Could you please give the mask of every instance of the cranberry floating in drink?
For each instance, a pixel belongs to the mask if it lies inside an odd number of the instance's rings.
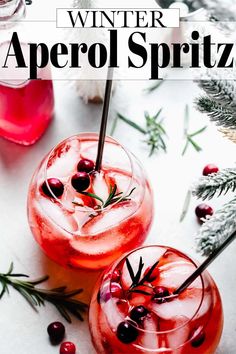
[[[102,165],[100,173],[94,170],[98,145],[98,134],[86,133],[66,139],[51,151],[44,159],[35,173],[29,188],[28,203],[28,214],[30,227],[36,240],[48,256],[61,265],[78,268],[97,269],[104,268],[123,254],[141,245],[145,240],[150,228],[153,216],[153,201],[151,189],[140,164],[136,158],[113,139],[107,137],[105,142]],[[113,294],[123,293],[119,281],[119,274],[114,273]]]
[[[125,354],[129,353],[136,354],[144,353],[181,354],[214,354],[221,336],[223,324],[223,314],[220,296],[214,281],[206,271],[191,284],[188,288],[178,295],[174,295],[175,290],[196,270],[197,266],[188,256],[174,249],[161,246],[150,246],[135,250],[117,261],[104,272],[95,289],[91,302],[89,319],[92,338],[97,353],[102,354],[114,353]],[[114,286],[114,278],[117,286],[121,288],[119,292],[112,291]]]

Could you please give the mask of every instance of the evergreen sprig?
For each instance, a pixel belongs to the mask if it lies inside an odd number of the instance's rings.
[[[17,273],[13,273],[14,267],[12,262],[9,269],[6,273],[0,273],[0,284],[2,287],[0,295],[0,299],[7,293],[9,293],[9,287],[12,287],[20,293],[32,307],[33,309],[37,310],[37,307],[44,306],[45,302],[49,302],[55,306],[60,313],[65,319],[67,321],[71,324],[71,318],[70,314],[72,314],[77,318],[83,322],[82,312],[83,313],[87,310],[87,305],[81,301],[74,298],[75,296],[79,294],[84,290],[78,289],[70,291],[66,291],[67,287],[63,286],[55,288],[48,290],[35,287],[49,279],[49,276],[44,276],[36,280],[32,281],[27,280],[23,280],[20,278],[29,278],[29,276],[25,274]]]
[[[195,140],[194,138],[198,135],[199,135],[205,131],[207,127],[206,126],[192,133],[189,132],[189,107],[187,104],[185,108],[184,125],[184,137],[186,141],[182,152],[182,156],[185,155],[186,151],[191,144],[193,148],[198,152],[200,152],[202,149],[199,145]]]
[[[142,272],[144,265],[142,257],[140,257],[138,269],[135,275],[134,271],[128,258],[126,258],[126,264],[132,283],[128,291],[142,294],[146,295],[150,295],[151,294],[143,290],[138,289],[139,287],[144,286],[149,288],[153,286],[147,284],[151,282],[151,278],[154,271],[158,265],[159,264],[159,260],[153,264],[143,276],[141,279]]]
[[[209,78],[208,80],[201,80],[199,81],[199,85],[212,100],[228,108],[236,108],[236,82],[232,80],[223,80],[219,78],[218,81],[215,77],[216,73],[215,71],[213,78],[209,71],[208,70],[208,74]]]
[[[130,198],[136,187],[132,188],[130,192],[126,195],[122,192],[117,193],[117,186],[115,183],[114,186],[110,185],[110,189],[109,194],[106,200],[105,201],[100,197],[97,195],[93,193],[87,192],[80,192],[80,194],[82,194],[86,196],[88,196],[97,200],[101,203],[98,207],[101,209],[103,209],[113,204],[118,202],[119,203],[130,200]],[[73,204],[79,206],[81,206],[81,204],[80,204],[75,201],[73,201]]]
[[[236,207],[236,197],[226,204],[220,209],[215,212],[215,214],[205,221],[202,226],[197,236],[197,244],[198,250],[202,252],[204,255],[208,255],[219,247],[236,229],[236,219],[235,215]]]
[[[156,152],[160,150],[167,151],[167,148],[165,140],[167,136],[166,132],[163,125],[163,119],[159,118],[162,112],[162,108],[153,116],[146,112],[144,113],[145,119],[145,129],[133,121],[118,112],[111,131],[111,135],[113,135],[115,131],[117,124],[118,120],[122,121],[141,133],[146,136],[146,141],[145,139],[146,144],[150,147],[150,151],[149,156],[152,156]]]
[[[205,96],[202,96],[196,100],[196,106],[198,110],[202,113],[206,113],[210,119],[212,121],[218,126],[224,127],[227,128],[236,129],[236,111],[234,111],[230,109],[226,106],[226,107]]]
[[[193,195],[204,200],[208,199],[212,199],[213,197],[217,195],[218,197],[223,194],[225,194],[229,191],[235,192],[236,188],[236,168],[228,168],[222,170],[217,173],[206,176],[201,177],[200,179],[195,186],[194,186],[192,191]]]

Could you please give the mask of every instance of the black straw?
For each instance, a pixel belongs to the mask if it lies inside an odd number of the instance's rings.
[[[211,254],[196,270],[193,274],[189,276],[186,280],[174,293],[175,294],[179,294],[183,292],[189,285],[193,283],[196,278],[202,274],[202,273],[224,250],[225,249],[233,242],[236,236],[236,230],[231,236],[226,239],[221,246],[220,246],[214,251]]]
[[[97,155],[95,169],[98,172],[100,172],[101,168],[103,153],[105,140],[106,134],[107,123],[109,111],[110,104],[110,100],[112,88],[112,83],[113,83],[112,79],[109,78],[112,77],[112,69],[108,69],[108,77],[106,81],[106,84],[104,102],[102,116],[100,128],[99,138]]]

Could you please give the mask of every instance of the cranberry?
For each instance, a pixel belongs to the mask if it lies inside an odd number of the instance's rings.
[[[120,271],[116,269],[112,274],[112,281],[117,282],[120,280]]]
[[[135,307],[131,310],[130,315],[129,315],[132,320],[138,323],[143,321],[142,320],[147,316],[148,312],[148,310],[143,306],[137,306]]]
[[[54,178],[49,178],[51,179],[47,179],[47,184],[45,180],[41,187],[43,192],[47,197],[54,198],[54,194],[57,197],[61,197],[64,191],[64,186],[62,182],[58,179]],[[49,185],[49,189],[48,187]]]
[[[208,205],[204,203],[203,203],[199,205],[198,205],[195,210],[195,212],[196,216],[200,219],[205,218],[208,216],[212,216],[214,212],[212,208]]]
[[[78,172],[72,177],[71,181],[73,188],[78,192],[82,192],[86,190],[89,187],[90,183],[90,179],[89,175],[85,172]]]
[[[60,354],[75,354],[76,352],[76,346],[71,342],[63,342],[60,347]]]
[[[115,282],[111,284],[111,290],[112,296],[117,298],[121,298],[123,294],[123,290],[120,284],[119,283],[115,283]]]
[[[159,303],[162,303],[164,299],[162,298],[168,297],[170,294],[169,290],[167,288],[160,286],[158,286],[154,288],[155,295],[154,296],[154,302],[155,300]]]
[[[154,281],[158,278],[159,274],[159,270],[157,266],[152,272],[148,279],[149,282],[153,282]],[[148,267],[145,272],[144,275],[145,277],[149,271],[150,271],[151,267]]]
[[[207,176],[213,173],[217,173],[219,170],[219,169],[216,165],[212,164],[208,164],[208,165],[204,167],[203,171],[203,175],[206,176]]]
[[[120,341],[126,344],[128,344],[134,342],[137,338],[139,333],[137,327],[133,325],[130,321],[124,321],[119,324],[117,330],[117,336]]]
[[[60,343],[63,339],[65,334],[65,329],[64,325],[60,322],[54,322],[48,325],[50,326],[47,327],[47,331],[51,341],[56,344],[56,343]]]
[[[77,166],[78,173],[79,172],[84,172],[89,173],[93,171],[95,166],[94,167],[94,162],[88,159],[84,159],[80,160]]]
[[[197,329],[199,330],[195,330],[194,332],[191,336],[191,337],[195,336],[194,337],[191,341],[191,343],[192,347],[197,348],[199,347],[204,343],[205,339],[205,334],[203,330],[201,329]]]

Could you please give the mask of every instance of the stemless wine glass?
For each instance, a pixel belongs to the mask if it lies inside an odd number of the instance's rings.
[[[43,160],[34,175],[29,188],[28,201],[28,217],[30,226],[35,239],[50,258],[61,265],[68,267],[95,269],[103,268],[126,252],[142,244],[146,238],[150,228],[153,216],[153,201],[152,192],[141,165],[134,155],[128,151],[112,138],[106,136],[101,173],[93,171],[96,158],[98,142],[98,135],[94,133],[84,133],[67,139],[54,148]]]
[[[221,299],[217,288],[209,273],[205,272],[199,277],[183,292],[179,295],[173,295],[174,292],[192,272],[196,269],[197,265],[186,255],[170,247],[156,246],[148,246],[133,251],[117,261],[104,272],[95,288],[90,307],[89,319],[92,338],[97,354],[125,354],[129,353],[136,354],[146,353],[199,354],[214,354],[221,336],[223,325],[223,315]]]

